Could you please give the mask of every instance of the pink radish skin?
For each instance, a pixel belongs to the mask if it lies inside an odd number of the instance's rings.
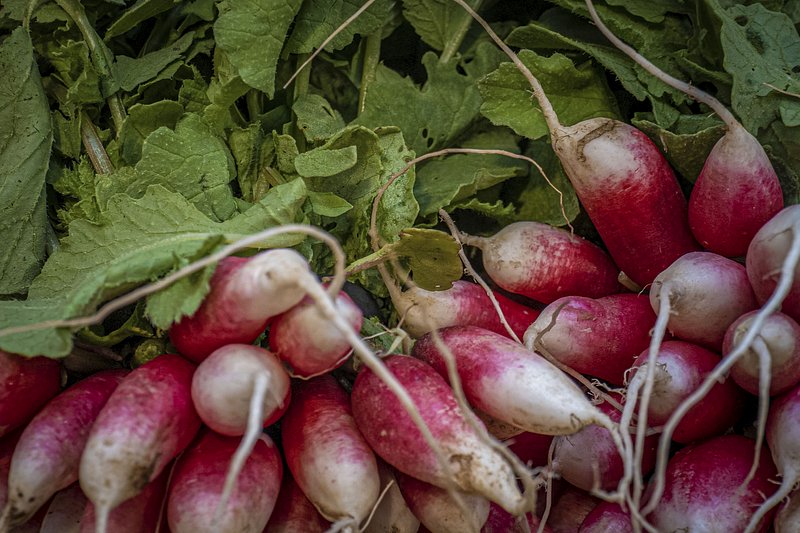
[[[351,350],[351,344],[320,310],[311,298],[306,297],[303,301],[275,318],[270,327],[269,336],[270,349],[282,360],[288,364],[294,377],[308,378],[334,369],[344,363]],[[337,296],[335,304],[339,312],[351,325],[354,331],[359,332],[363,321],[363,313],[347,294],[340,292]]]
[[[719,350],[728,327],[741,315],[757,308],[758,304],[743,266],[727,258],[708,252],[694,252],[682,256],[655,278],[650,295],[651,305],[654,311],[658,311],[662,284],[669,287],[671,310],[667,328],[678,338]]]
[[[746,255],[746,269],[750,283],[760,304],[765,303],[775,290],[780,276],[782,265],[791,249],[794,232],[800,231],[800,205],[793,205],[783,209],[759,230],[751,242]],[[793,282],[790,289],[781,306],[781,311],[800,322],[800,267],[795,267]]]
[[[655,426],[666,423],[678,405],[696,389],[720,361],[719,355],[699,346],[681,341],[667,341],[662,344],[657,357],[654,386],[648,412],[648,425]],[[673,440],[684,443],[721,434],[739,419],[745,399],[744,393],[731,381],[725,381],[714,386],[706,397],[689,410],[687,414],[678,425],[673,436]],[[646,349],[635,362],[634,367],[644,366],[647,361],[648,353]]]
[[[120,370],[112,370],[98,373],[84,379],[56,396],[37,414],[24,430],[12,456],[9,475],[9,522],[12,527],[24,523],[48,500],[58,491],[77,481],[80,459],[92,425],[108,399],[128,372]]]
[[[579,529],[586,516],[602,501],[582,490],[570,486],[558,499],[552,509],[549,517],[547,523],[552,529],[553,533],[576,533]]]
[[[520,513],[524,504],[511,468],[501,456],[480,439],[462,415],[451,389],[434,369],[422,361],[407,356],[393,355],[383,359],[389,370],[407,391],[443,452],[452,472],[452,479],[442,467],[433,451],[425,442],[419,430],[393,393],[373,372],[364,368],[357,377],[351,395],[354,419],[372,449],[388,463],[401,472],[431,484],[444,488],[454,481],[457,487],[467,492],[476,492],[497,503],[513,514]]]
[[[416,287],[406,291],[395,297],[393,302],[399,315],[404,318],[403,327],[413,338],[418,338],[434,329],[458,325],[473,325],[507,336],[507,331],[500,321],[497,312],[485,291],[480,285],[460,280],[454,282],[452,288],[441,291],[429,291]],[[495,291],[494,295],[511,329],[520,338],[539,314],[538,310],[522,305]]]
[[[299,302],[305,294],[304,289],[296,283],[300,272],[309,272],[308,264],[301,255],[290,249],[267,250],[250,258],[231,257],[221,261],[210,282],[211,289],[193,315],[182,319],[170,328],[170,339],[181,354],[198,363],[218,348],[233,343],[250,344],[263,332],[270,318],[288,310]]]
[[[633,533],[630,514],[622,509],[618,504],[610,502],[600,502],[585,518],[580,526],[579,533]]]
[[[751,241],[760,228],[783,208],[782,190],[777,176],[763,148],[755,138],[742,127],[731,128],[715,145],[709,154],[702,170],[694,185],[689,199],[688,210],[689,223],[693,233],[704,248],[724,256],[733,257],[745,255]]]
[[[43,357],[27,358],[0,351],[0,438],[28,421],[47,401],[58,393],[61,387],[61,370],[60,365],[57,361]]]
[[[108,531],[115,533],[154,533],[161,522],[169,474],[168,469],[157,478],[145,486],[139,494],[132,498],[125,501],[113,510],[109,516]],[[92,503],[88,502],[81,518],[80,533],[95,533],[96,513]]]
[[[556,438],[554,457],[557,472],[567,481],[576,487],[588,491],[598,488],[605,490],[614,490],[624,474],[623,461],[608,430],[597,426],[588,426],[573,435]],[[655,466],[658,435],[646,437],[642,463],[642,473],[646,474]],[[622,414],[606,402],[596,406],[613,420],[618,423]]]
[[[249,407],[254,388],[255,375],[261,373],[268,376],[267,392],[263,400],[264,427],[269,426],[280,418],[288,407],[290,399],[290,379],[277,357],[265,349],[256,346],[241,344],[231,344],[216,350],[198,366],[192,378],[191,393],[193,403],[202,421],[217,433],[228,436],[240,436],[244,434],[247,427]]]
[[[489,514],[489,501],[477,494],[458,491],[458,495],[461,499],[464,505],[463,509],[451,498],[447,490],[429,484],[401,473],[397,473],[396,477],[403,497],[413,513],[425,527],[433,533],[448,533],[478,531],[484,526]]]
[[[774,396],[785,392],[800,382],[800,325],[790,317],[782,313],[775,313],[767,317],[759,334],[769,352],[771,364],[770,395]],[[754,395],[759,395],[759,358],[752,346],[731,368],[730,375],[741,388]],[[730,353],[746,334],[757,311],[744,314],[729,327],[723,343],[723,353]]]
[[[175,354],[165,354],[133,370],[114,391],[93,425],[81,458],[79,473],[81,488],[97,509],[97,533],[106,533],[105,519],[110,511],[122,502],[136,495],[159,475],[169,462],[190,443],[200,426],[200,420],[191,401],[191,383],[194,365]]]
[[[586,240],[571,234],[567,231],[536,222],[517,222],[508,225],[492,237],[463,236],[464,243],[480,248],[483,253],[483,266],[490,278],[505,290],[545,303],[549,303],[563,296],[574,295],[597,297],[619,292],[618,274],[619,270],[603,250]]]
[[[378,461],[382,498],[363,533],[416,533],[420,526],[420,522],[410,509],[399,488],[396,477],[392,469],[382,461]],[[391,482],[391,488],[385,489]]]
[[[347,394],[331,375],[322,375],[307,382],[294,382],[292,402],[282,421],[282,442],[287,465],[298,485],[325,518],[334,522],[347,521],[359,524],[368,516],[379,496],[380,480],[375,456],[356,426]]]
[[[283,480],[273,512],[263,533],[293,533],[297,532],[312,533],[322,533],[327,532],[331,525],[318,511],[301,490],[292,477],[290,472],[286,471],[283,476]]]
[[[80,533],[82,518],[88,502],[78,483],[73,484],[57,493],[48,507],[42,525],[40,533]]]
[[[550,326],[554,314],[559,311],[554,324],[539,340],[542,348],[559,361],[579,372],[603,379],[614,385],[623,386],[624,375],[640,352],[649,346],[650,332],[656,319],[647,296],[632,294],[617,294],[594,299],[578,296],[568,296],[557,300],[548,305],[525,333],[524,340],[527,346],[534,346],[542,331]]]
[[[770,481],[776,476],[776,470],[766,449],[762,449],[758,468],[754,477],[743,490],[739,490],[751,467],[755,451],[753,441],[738,435],[726,435],[707,440],[680,450],[670,461],[667,467],[666,490],[657,507],[647,518],[658,531],[695,531],[726,532],[743,531],[754,511],[763,502],[765,497],[775,492],[776,486]],[[767,517],[754,531],[764,533],[769,529],[772,517]]]
[[[608,426],[612,424],[605,415],[590,403],[582,391],[565,375],[548,361],[519,344],[492,332],[469,326],[456,326],[443,329],[439,333],[444,343],[453,353],[466,397],[470,404],[498,419],[531,432],[554,435],[569,435],[592,423]],[[433,336],[429,334],[415,343],[412,354],[430,365],[447,380],[447,362],[437,348]]]
[[[550,435],[545,435],[529,432],[523,432],[523,433],[508,440],[505,443],[512,452],[524,463],[532,467],[544,466],[548,464],[548,455],[551,444],[554,437]]]
[[[495,504],[491,502],[489,515],[480,533],[525,533],[526,531],[520,518],[511,515]],[[538,532],[540,525],[540,519],[527,512],[526,517],[528,524],[527,532]],[[542,533],[553,533],[552,529],[546,525],[542,528]]]
[[[268,436],[262,434],[237,478],[235,487],[217,522],[215,522],[215,513],[221,498],[228,467],[239,444],[239,439],[221,436],[207,431],[193,443],[177,461],[169,489],[167,512],[169,526],[171,533],[261,533],[268,521],[276,502],[282,479],[283,467],[279,452]]]

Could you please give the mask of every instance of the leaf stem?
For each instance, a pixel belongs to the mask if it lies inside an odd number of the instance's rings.
[[[447,63],[453,58],[460,48],[473,21],[472,16],[466,12],[461,12],[459,24],[451,39],[447,41],[439,59],[440,63]],[[483,0],[472,0],[471,5],[472,9],[476,12],[480,10]]]
[[[114,171],[114,167],[100,139],[96,128],[89,117],[85,112],[81,112],[80,119],[80,129],[82,142],[94,169],[97,174],[109,174]]]
[[[382,27],[375,32],[367,36],[365,40],[365,47],[362,68],[361,82],[359,87],[358,116],[365,110],[366,97],[367,93],[369,87],[375,79],[377,70],[380,60],[380,56],[382,36]]]

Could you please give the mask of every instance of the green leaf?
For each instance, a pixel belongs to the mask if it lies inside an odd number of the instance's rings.
[[[463,266],[458,254],[459,246],[449,234],[436,230],[416,228],[408,228],[401,233],[399,242],[392,250],[399,256],[406,259],[413,274],[414,282],[423,289],[435,291],[449,289],[453,282],[461,278],[463,273]]]
[[[307,141],[314,143],[323,142],[345,127],[345,123],[340,113],[331,107],[327,100],[321,96],[313,94],[304,94],[297,98],[292,107],[293,112],[295,113],[297,126],[303,134]]]
[[[214,24],[214,35],[218,46],[228,53],[231,62],[236,68],[242,79],[250,86],[266,93],[271,99],[274,94],[276,67],[287,31],[300,7],[301,0],[222,0],[218,6],[221,13]]]
[[[91,312],[101,303],[136,286],[164,275],[202,253],[207,253],[224,243],[271,226],[299,221],[302,216],[300,207],[305,197],[305,186],[298,180],[274,189],[261,202],[237,217],[222,223],[214,222],[200,212],[182,196],[158,186],[151,186],[142,198],[136,200],[124,195],[113,196],[97,224],[79,220],[71,224],[69,236],[62,240],[61,248],[50,257],[41,273],[32,284],[26,301],[0,301],[0,328],[78,316]],[[149,300],[147,311],[155,325],[164,328],[183,314],[193,312],[207,290],[207,284],[179,283]],[[49,329],[0,337],[0,349],[26,355],[64,356],[72,349],[69,329]],[[287,236],[262,244],[266,246],[282,246],[295,244],[303,237]]]
[[[137,2],[125,11],[108,29],[105,34],[104,39],[108,40],[119,35],[121,35],[134,28],[142,22],[169,10],[175,5],[180,3],[180,0],[137,0]]]
[[[472,18],[461,6],[450,0],[403,0],[403,15],[412,25],[414,29],[424,42],[436,50],[442,51],[452,39],[472,23]],[[469,1],[472,6],[481,2]]]
[[[333,149],[326,147],[309,151],[298,155],[294,162],[297,173],[305,178],[327,178],[344,172],[354,167],[357,162],[357,150],[356,146],[348,146],[337,149]]]
[[[135,58],[124,56],[117,56],[112,68],[114,78],[122,89],[129,92],[134,90],[139,85],[153,79],[169,65],[178,59],[185,53],[192,43],[194,38],[194,32],[189,32],[167,47],[148,53],[141,57]]]
[[[320,216],[335,218],[346,213],[352,209],[354,206],[342,198],[330,192],[313,192],[309,191],[308,196],[312,206],[313,211]]]
[[[135,104],[128,109],[128,115],[120,131],[120,154],[123,160],[130,165],[134,165],[140,160],[142,153],[142,147],[146,138],[160,127],[174,129],[179,119],[183,115],[184,109],[180,103],[170,100],[164,100],[149,104]]]
[[[96,104],[104,101],[99,75],[91,61],[89,49],[85,42],[68,41],[64,43],[48,42],[44,52],[48,60],[55,70],[52,76],[58,79],[68,88],[64,100],[68,104],[78,106],[86,104]]]
[[[79,338],[84,341],[96,345],[107,347],[113,346],[126,339],[134,336],[151,338],[155,336],[152,325],[144,316],[145,305],[140,300],[137,304],[124,323],[108,331],[102,326],[94,326],[82,329],[78,333]]]
[[[45,197],[45,178],[48,168],[53,137],[49,107],[34,58],[31,40],[26,31],[19,27],[0,46],[0,109],[0,211],[3,215],[0,224],[0,295],[24,293],[34,277],[40,270],[45,257],[45,235],[48,227]]]
[[[310,52],[319,47],[322,43],[336,28],[353,14],[364,3],[357,0],[305,0],[298,14],[291,34],[287,41],[286,48],[287,52],[295,54]],[[383,26],[391,19],[395,2],[391,0],[378,0],[337,35],[325,48],[328,51],[338,50],[350,44],[356,35],[367,35],[377,30]]]
[[[575,192],[562,168],[559,160],[546,140],[532,142],[525,154],[538,162],[545,174],[557,191],[544,179],[537,169],[530,168],[528,177],[523,183],[522,190],[516,195],[507,198],[519,206],[514,221],[521,220],[531,220],[549,224],[555,226],[563,226],[575,219],[580,211],[580,206]]]
[[[570,59],[558,53],[548,57],[540,56],[528,50],[522,50],[519,54],[520,60],[536,75],[563,125],[571,125],[590,118],[617,116],[617,107],[614,98],[602,77],[589,62],[576,66]],[[506,62],[478,83],[484,101],[480,111],[495,124],[509,126],[518,134],[533,139],[548,135],[548,129],[540,109],[531,96],[528,82],[511,62]]]

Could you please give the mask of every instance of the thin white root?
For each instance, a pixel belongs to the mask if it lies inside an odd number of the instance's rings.
[[[552,500],[553,480],[555,475],[554,454],[557,439],[553,438],[551,441],[548,451],[548,468],[546,472],[546,486],[545,507],[543,511],[537,533],[543,533],[545,527],[551,511],[553,502]],[[534,508],[531,512],[535,512]],[[524,521],[527,525],[527,520]]]
[[[713,386],[727,375],[731,368],[750,348],[763,327],[765,320],[772,314],[777,311],[791,289],[794,278],[794,273],[800,259],[800,228],[793,226],[788,230],[792,232],[792,243],[781,268],[780,278],[773,293],[754,317],[750,327],[742,340],[729,354],[725,355],[714,371],[708,374],[700,387],[678,406],[665,425],[659,444],[655,470],[652,480],[653,491],[649,501],[642,511],[645,516],[655,509],[664,491],[666,468],[669,456],[669,446],[676,427],[690,409],[706,396]]]
[[[779,488],[770,498],[766,499],[751,517],[744,533],[754,533],[757,527],[767,513],[791,493],[797,480],[797,472],[788,469],[783,475],[783,481]]]
[[[109,516],[112,509],[107,505],[100,505],[95,507],[96,533],[107,533]]]
[[[340,532],[355,533],[359,531],[358,524],[354,518],[350,517],[345,517],[340,519],[333,523],[326,533],[338,533]]]
[[[270,378],[266,372],[260,372],[254,376],[253,389],[251,396],[246,430],[238,447],[231,460],[226,477],[221,497],[216,509],[213,522],[218,527],[236,483],[237,478],[249,456],[252,452],[263,430],[264,418],[264,400],[268,390]]]
[[[765,434],[770,400],[771,362],[771,355],[767,346],[763,339],[759,337],[754,340],[753,347],[758,354],[759,362],[759,395],[758,418],[754,456],[753,462],[750,471],[738,489],[742,492],[746,491],[746,487],[755,476],[760,460],[761,451]]]
[[[372,510],[359,529],[359,533],[363,533],[368,527],[379,507],[381,503],[392,487],[395,483],[395,479],[390,479],[387,484],[381,492],[378,498],[372,508]]]

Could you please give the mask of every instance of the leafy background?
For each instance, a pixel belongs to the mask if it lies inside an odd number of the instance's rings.
[[[394,251],[424,287],[446,287],[462,274],[452,239],[435,229],[438,209],[450,211],[464,230],[487,234],[515,220],[537,220],[560,226],[572,221],[585,236],[596,238],[548,143],[545,124],[522,76],[461,8],[450,0],[378,0],[285,88],[286,82],[308,55],[361,4],[353,0],[59,0],[51,1],[5,0],[0,9],[0,296],[0,328],[85,315],[113,297],[159,277],[246,234],[285,223],[306,222],[323,227],[340,239],[353,265],[365,265]],[[765,146],[781,178],[787,203],[797,203],[800,166],[800,0],[605,0],[597,9],[613,31],[663,69],[718,96]],[[563,122],[569,124],[601,115],[635,123],[659,145],[689,190],[714,142],[724,133],[719,119],[646,73],[609,45],[589,21],[582,0],[552,0],[548,2],[471,0],[539,78]],[[80,330],[50,329],[0,337],[0,349],[62,358],[87,343],[130,354],[164,340],[166,327],[200,305],[212,269],[208,269],[93,327]],[[367,241],[370,207],[379,188],[414,157],[450,147],[495,148],[534,157],[563,194],[563,201],[525,162],[496,155],[456,155],[428,160],[402,176],[387,192],[378,212],[378,231],[386,246],[375,254]],[[322,276],[331,270],[331,255],[320,244],[290,235],[263,246],[297,246]],[[385,286],[372,268],[351,277],[378,300],[381,320],[390,319]]]

